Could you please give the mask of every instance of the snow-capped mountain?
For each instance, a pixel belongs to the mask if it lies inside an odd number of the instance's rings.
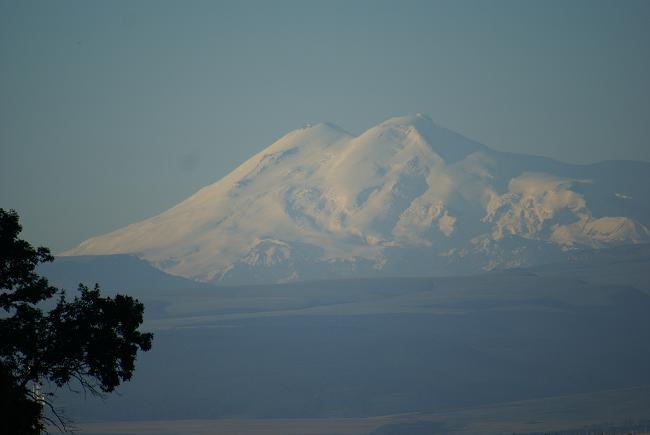
[[[435,124],[427,116],[419,115],[391,118],[356,137],[331,124],[310,125],[287,134],[217,182],[202,189],[174,207],[154,217],[86,241],[61,255],[93,255],[132,253],[169,273],[199,280],[227,283],[273,282],[347,276],[398,275],[428,275],[477,272],[500,267],[524,266],[559,258],[574,249],[649,242],[650,217],[650,164],[637,162],[606,162],[594,165],[571,165],[540,157],[498,152]]]

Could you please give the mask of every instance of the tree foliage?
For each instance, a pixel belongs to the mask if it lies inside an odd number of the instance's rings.
[[[137,330],[143,321],[144,305],[131,297],[118,294],[114,298],[101,296],[98,284],[92,289],[80,284],[79,294],[71,300],[67,299],[64,291],[51,286],[47,279],[34,272],[39,263],[53,261],[48,248],[35,248],[18,236],[22,229],[16,212],[0,209],[0,433],[23,434],[37,434],[44,430],[45,423],[49,422],[66,431],[66,421],[53,402],[53,391],[41,392],[41,384],[57,387],[80,385],[84,390],[99,394],[112,392],[121,382],[130,380],[134,371],[137,350],[149,351],[154,335]],[[58,294],[58,300],[48,313],[44,308]]]

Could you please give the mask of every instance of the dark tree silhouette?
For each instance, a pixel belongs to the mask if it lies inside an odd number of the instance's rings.
[[[144,305],[129,296],[101,297],[98,284],[92,289],[80,284],[79,295],[70,300],[66,299],[64,291],[51,286],[46,279],[34,271],[39,263],[53,261],[48,249],[43,247],[35,248],[17,237],[22,230],[17,212],[0,209],[0,433],[20,435],[41,433],[48,422],[63,431],[67,431],[69,422],[54,405],[54,390],[67,385],[73,388],[75,384],[84,390],[98,395],[111,392],[122,382],[131,379],[138,349],[145,351],[150,350],[153,337],[152,333],[142,333],[138,329],[143,320]],[[58,294],[58,300],[49,312],[44,311],[43,306]]]

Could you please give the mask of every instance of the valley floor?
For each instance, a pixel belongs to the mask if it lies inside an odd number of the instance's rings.
[[[312,435],[393,435],[456,434],[460,435],[481,434],[532,434],[536,433],[575,434],[605,433],[610,434],[641,434],[650,433],[650,387],[641,387],[511,402],[438,413],[413,413],[361,418],[266,419],[238,419],[234,418],[214,419],[98,422],[81,424],[79,433],[91,435],[117,435],[148,434],[173,435],[285,435],[289,434]]]
[[[539,434],[644,433],[650,426],[650,291],[650,256],[644,250],[629,258],[608,253],[577,263],[462,277],[395,278],[321,281],[269,286],[228,287],[190,287],[184,282],[150,274],[118,274],[108,267],[103,280],[99,267],[92,269],[106,287],[124,290],[145,302],[146,329],[155,331],[153,350],[138,356],[135,377],[103,401],[61,391],[56,403],[79,425],[81,435],[205,435],[334,435]],[[72,283],[86,280],[71,268],[62,273]],[[85,263],[78,270],[86,272],[94,265]]]

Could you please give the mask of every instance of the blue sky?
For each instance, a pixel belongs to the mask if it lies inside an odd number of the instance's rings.
[[[361,1],[170,2],[145,0],[98,2],[0,1],[0,208],[14,208],[21,214],[26,239],[60,251],[89,238],[166,210],[205,185],[215,181],[286,132],[310,122],[329,121],[357,134],[391,116],[423,112],[436,122],[499,150],[536,154],[581,164],[610,159],[650,160],[650,1],[477,1],[473,2]]]

